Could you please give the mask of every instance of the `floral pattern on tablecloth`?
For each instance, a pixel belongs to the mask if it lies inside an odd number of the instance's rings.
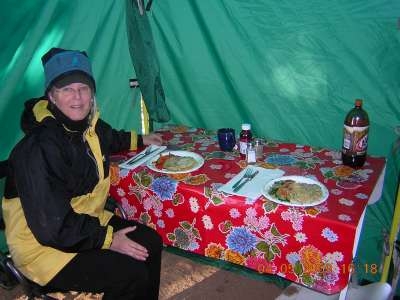
[[[257,161],[257,165],[269,169],[280,168],[287,175],[299,175],[313,178],[326,185],[329,191],[328,201],[314,207],[294,207],[279,205],[262,196],[257,201],[243,197],[221,193],[217,189],[246,167],[246,162],[240,159],[238,151],[226,152],[220,151],[217,143],[215,131],[179,126],[169,126],[159,131],[169,146],[201,154],[206,161],[199,170],[185,174],[165,174],[154,172],[143,166],[133,170],[119,169],[115,162],[111,167],[111,185],[110,194],[121,203],[130,218],[138,220],[157,230],[166,244],[209,257],[234,263],[261,273],[274,274],[328,294],[337,293],[347,285],[349,267],[352,263],[353,243],[358,223],[385,163],[385,159],[369,157],[364,167],[359,169],[354,169],[341,165],[340,153],[324,148],[270,141],[265,145],[263,158]],[[127,158],[136,153],[124,153],[117,157]]]

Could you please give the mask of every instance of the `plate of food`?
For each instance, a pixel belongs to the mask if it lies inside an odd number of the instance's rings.
[[[326,187],[320,182],[311,178],[300,176],[283,176],[270,181],[263,187],[262,194],[268,199],[279,204],[290,206],[296,206],[301,207],[314,206],[322,203],[327,200],[329,193]]]
[[[169,151],[163,152],[155,156],[147,162],[147,166],[154,171],[164,173],[171,174],[186,173],[194,171],[200,168],[204,164],[204,160],[202,156],[196,153],[188,151],[181,151],[178,150],[174,151]]]

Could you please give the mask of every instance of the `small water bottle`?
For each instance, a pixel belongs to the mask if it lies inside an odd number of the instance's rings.
[[[246,152],[246,158],[247,164],[254,164],[256,161],[256,153],[255,148],[253,144],[254,143],[247,143]]]

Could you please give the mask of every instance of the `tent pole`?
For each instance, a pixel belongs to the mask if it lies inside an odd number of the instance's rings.
[[[389,239],[389,255],[385,257],[383,271],[382,270],[381,282],[387,282],[389,273],[390,266],[392,259],[393,252],[394,246],[395,241],[396,241],[399,230],[400,214],[400,180],[398,180],[397,194],[396,198],[395,207],[390,234]]]
[[[142,95],[141,97],[141,116],[142,134],[145,135],[149,134],[150,130],[150,127],[149,116],[144,100]]]

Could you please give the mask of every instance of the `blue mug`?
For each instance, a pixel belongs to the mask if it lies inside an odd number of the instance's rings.
[[[220,128],[222,129],[218,129],[217,134],[218,142],[221,150],[224,151],[232,151],[236,144],[235,135],[235,130],[231,128]]]

